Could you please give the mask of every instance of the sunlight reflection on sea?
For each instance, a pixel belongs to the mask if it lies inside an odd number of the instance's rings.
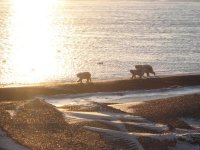
[[[148,2],[112,0],[108,1],[81,1],[77,0],[73,1],[53,0],[44,1],[34,0],[11,0],[0,2],[0,72],[1,76],[0,81],[1,84],[19,84],[43,82],[64,81],[76,81],[76,72],[85,71],[91,71],[93,79],[100,80],[104,80],[124,78],[130,78],[129,70],[133,68],[135,64],[151,64],[158,75],[182,73],[195,73],[200,72],[200,56],[199,52],[200,42],[200,19],[199,2],[172,2],[162,1]]]

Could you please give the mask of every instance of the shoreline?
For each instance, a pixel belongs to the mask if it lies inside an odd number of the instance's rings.
[[[8,87],[0,88],[0,101],[15,100],[20,100],[31,99],[38,96],[46,96],[62,94],[78,94],[85,93],[106,92],[110,92],[138,90],[143,90],[156,89],[173,87],[184,86],[193,86],[200,85],[200,74],[190,75],[186,75],[182,74],[184,75],[167,76],[161,77],[155,77],[143,79],[132,79],[134,80],[127,79],[121,80],[103,81],[93,82],[89,84],[71,83],[61,83],[59,84],[55,83],[43,85],[24,86],[22,87]]]
[[[24,83],[8,84],[2,84],[0,85],[0,89],[5,88],[12,88],[29,87],[38,87],[36,86],[40,87],[44,86],[48,87],[53,86],[57,86],[78,84],[77,80],[73,81],[53,81],[49,82],[33,83],[28,83],[22,84]],[[200,72],[196,72],[198,73],[183,73],[169,74],[171,75],[167,74],[163,74],[158,76],[159,75],[153,76],[151,75],[148,79],[153,78],[162,78],[171,77],[188,76],[200,76]],[[109,79],[98,79],[94,78],[94,80],[92,77],[92,83],[99,83],[112,82],[117,81],[130,80],[130,76],[129,78],[125,78],[119,77],[121,78]],[[148,76],[145,76],[141,79],[147,79],[147,77]],[[137,79],[139,79],[138,77]]]

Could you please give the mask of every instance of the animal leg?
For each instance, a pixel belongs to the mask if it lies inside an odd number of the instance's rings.
[[[150,76],[148,71],[147,73],[146,73],[148,77]]]
[[[133,74],[132,77],[129,79],[133,79]]]
[[[149,72],[155,76],[155,72],[153,71]]]
[[[80,83],[82,83],[82,78],[80,78]]]
[[[135,75],[132,75],[131,79],[135,78]]]

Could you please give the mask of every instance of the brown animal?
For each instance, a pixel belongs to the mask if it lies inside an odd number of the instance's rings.
[[[141,73],[142,71],[144,75],[146,73],[149,78],[151,72],[152,75],[153,73],[155,77],[155,73],[151,65],[135,65],[136,70],[141,70]]]
[[[141,79],[144,74],[141,70],[130,70],[130,72],[132,75],[131,79],[136,78],[136,76],[139,76]]]
[[[81,82],[81,84],[83,79],[87,79],[86,83],[87,81],[87,83],[91,82],[91,76],[90,72],[81,72],[77,74],[77,77],[80,79],[76,82]]]

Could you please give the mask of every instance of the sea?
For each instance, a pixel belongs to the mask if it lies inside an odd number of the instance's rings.
[[[131,77],[129,70],[134,68],[135,65],[142,64],[147,64],[152,65],[157,75],[168,75],[194,73],[200,73],[200,1],[196,1],[142,0],[41,0],[0,0],[0,85],[21,84],[37,83],[46,82],[77,82],[76,74],[79,72],[88,71],[92,73],[92,80],[100,80],[127,79]]]

